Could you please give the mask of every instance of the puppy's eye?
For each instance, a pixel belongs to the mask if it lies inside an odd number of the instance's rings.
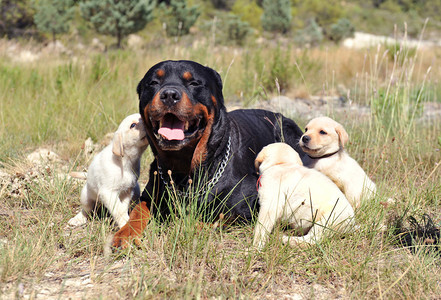
[[[160,83],[158,81],[154,80],[153,80],[149,82],[150,87],[151,86],[157,85]]]
[[[325,131],[321,130],[319,133],[322,135],[326,135],[327,133]]]
[[[305,128],[305,132],[308,131],[308,128]]]
[[[134,128],[134,126],[135,128],[137,124],[136,123],[132,123],[130,126],[130,129]]]

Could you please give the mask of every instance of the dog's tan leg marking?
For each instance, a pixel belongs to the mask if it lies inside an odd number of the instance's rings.
[[[145,202],[142,201],[134,208],[130,214],[128,223],[122,227],[114,236],[112,246],[115,247],[120,247],[124,249],[128,247],[133,240],[135,244],[139,246],[141,242],[140,238],[151,217],[150,211]]]

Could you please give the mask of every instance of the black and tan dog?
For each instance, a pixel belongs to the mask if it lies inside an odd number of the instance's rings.
[[[256,184],[259,177],[254,168],[254,160],[258,152],[265,146],[271,143],[284,141],[303,154],[298,144],[302,132],[295,122],[277,113],[263,110],[238,110],[228,113],[224,105],[221,76],[215,71],[192,61],[164,61],[153,66],[146,74],[139,84],[137,90],[140,101],[140,112],[146,125],[147,136],[155,158],[150,167],[149,181],[141,197],[140,202],[131,212],[129,222],[114,235],[113,247],[126,247],[132,238],[138,245],[143,230],[147,225],[151,212],[163,218],[170,214],[170,203],[167,190],[172,179],[174,187],[184,195],[189,186],[189,179],[194,183],[199,182],[199,196],[188,197],[188,201],[196,201],[213,215],[218,216],[222,213],[230,219],[251,220],[254,212],[258,209]]]

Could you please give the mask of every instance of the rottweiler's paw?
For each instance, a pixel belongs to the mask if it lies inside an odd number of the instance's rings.
[[[112,248],[115,250],[120,249],[124,249],[128,248],[131,243],[134,242],[136,246],[140,246],[141,242],[140,238],[141,234],[131,226],[130,227],[128,222],[125,226],[124,226],[114,235],[112,243]]]

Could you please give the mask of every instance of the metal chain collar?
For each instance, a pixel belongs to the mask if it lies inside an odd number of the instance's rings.
[[[231,149],[231,137],[229,137],[227,145],[227,149],[224,158],[216,172],[211,180],[204,184],[204,188],[203,188],[196,193],[192,193],[196,197],[202,195],[211,190],[221,177],[228,163]],[[180,197],[187,197],[191,195],[191,191],[188,187],[186,192],[181,191],[177,189],[175,185],[173,185],[173,180],[169,182],[169,181],[165,180],[161,167],[158,161],[158,172],[162,181],[167,188],[171,191],[175,191]],[[168,175],[171,177],[171,174]]]

